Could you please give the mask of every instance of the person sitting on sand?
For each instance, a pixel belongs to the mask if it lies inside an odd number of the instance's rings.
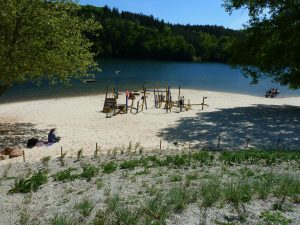
[[[57,129],[54,128],[52,129],[51,129],[48,135],[48,143],[55,143],[60,141],[60,137],[56,136],[55,131]]]

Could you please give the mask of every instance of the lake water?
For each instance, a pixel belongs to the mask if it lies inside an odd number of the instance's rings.
[[[177,88],[180,84],[182,88],[191,89],[196,89],[216,91],[220,91],[246,94],[258,96],[263,96],[266,90],[272,87],[278,87],[281,91],[280,96],[300,96],[300,90],[294,91],[276,84],[272,84],[270,80],[266,79],[261,81],[256,85],[250,85],[251,80],[244,77],[239,70],[233,69],[228,65],[217,63],[172,62],[164,61],[115,59],[103,59],[99,61],[102,71],[95,74],[96,83],[84,83],[79,80],[75,80],[71,81],[70,86],[65,86],[61,84],[53,86],[42,84],[38,86],[30,83],[14,86],[0,97],[0,103],[16,101],[31,100],[45,98],[53,98],[104,93],[107,85],[114,86],[117,76],[115,71],[120,70],[118,77],[119,90],[135,90],[142,89],[143,84],[148,88],[159,87],[164,88],[168,85],[172,88]]]

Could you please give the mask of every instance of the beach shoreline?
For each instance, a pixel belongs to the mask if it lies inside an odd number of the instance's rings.
[[[49,156],[53,158],[59,157],[61,153],[61,148],[70,156],[76,156],[77,152],[82,148],[85,155],[92,155],[95,150],[96,143],[100,150],[104,154],[117,148],[118,150],[126,148],[130,145],[140,145],[144,147],[145,151],[159,148],[162,141],[162,149],[181,149],[186,148],[190,145],[201,148],[206,147],[215,147],[218,137],[222,137],[222,147],[231,149],[243,146],[247,138],[256,139],[263,143],[269,141],[275,143],[279,137],[283,137],[287,144],[300,146],[297,136],[300,132],[299,116],[300,108],[300,97],[270,98],[250,96],[250,95],[187,89],[183,89],[180,94],[185,97],[186,103],[189,98],[192,104],[198,104],[202,102],[202,97],[207,97],[206,102],[209,106],[202,111],[200,105],[192,106],[191,110],[180,113],[178,107],[167,114],[165,109],[155,109],[153,93],[149,92],[147,99],[148,109],[138,113],[120,114],[108,119],[105,114],[101,112],[103,106],[105,95],[101,94],[94,95],[21,102],[1,104],[0,110],[1,148],[8,147],[24,147],[27,161],[37,161],[44,157]],[[45,141],[50,128],[57,128],[58,135],[62,137],[62,141],[49,147],[35,147],[31,149],[25,149],[26,142],[29,138],[36,137]],[[22,157],[4,160],[0,164],[22,162]],[[118,104],[125,104],[125,94],[121,93]],[[178,90],[174,89],[172,93],[173,100],[177,100]],[[266,136],[260,139],[260,133]],[[141,95],[137,98],[141,103]]]

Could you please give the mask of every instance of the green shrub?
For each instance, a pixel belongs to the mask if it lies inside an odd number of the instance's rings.
[[[292,220],[286,218],[279,212],[275,212],[265,211],[261,213],[261,218],[263,219],[263,223],[260,224],[264,225],[287,225],[291,224]]]
[[[82,174],[81,172],[80,177],[84,178],[88,181],[90,181],[92,177],[96,176],[98,174],[99,170],[98,168],[94,166],[89,164],[84,164],[82,170],[83,168]]]
[[[113,172],[117,170],[118,166],[116,163],[112,162],[107,162],[109,163],[103,164],[103,172],[107,174],[113,173]]]
[[[168,204],[167,205],[167,200],[165,196],[161,194],[158,194],[154,197],[147,201],[144,209],[145,217],[145,223],[143,224],[165,224],[165,221],[169,216],[172,210],[172,206]]]
[[[276,210],[277,209],[282,210],[282,208],[284,204],[287,197],[292,197],[292,198],[300,194],[300,180],[295,177],[287,175],[282,175],[278,177],[278,179],[277,184],[274,190],[274,194],[279,198],[279,201],[274,205]]]
[[[83,199],[82,201],[76,204],[74,208],[79,211],[80,214],[84,217],[88,217],[92,211],[94,207],[92,202],[87,199]]]
[[[264,200],[268,198],[268,197],[272,192],[276,183],[277,177],[278,176],[273,173],[265,173],[261,175],[256,177],[255,176],[255,180],[253,184],[253,187],[259,198]]]
[[[37,191],[38,188],[40,188],[40,186],[44,184],[48,181],[47,172],[43,170],[39,170],[38,172],[33,174],[30,178],[26,179],[19,179],[15,180],[14,186],[10,191],[9,189],[9,193],[27,193],[31,191]]]
[[[129,210],[129,209],[123,206],[122,206],[120,197],[118,195],[114,195],[116,196],[106,198],[106,202],[107,206],[105,210],[99,210],[95,216],[95,217],[92,222],[91,225],[109,225],[114,224],[131,225],[135,225],[140,224],[139,221],[140,216],[139,215],[140,213],[138,209],[133,210]]]
[[[69,168],[65,170],[63,170],[58,172],[51,176],[54,178],[54,182],[55,181],[65,182],[72,181],[78,178],[78,174],[72,174],[73,171],[77,171],[76,170],[75,168]]]
[[[200,190],[201,204],[204,208],[210,207],[212,206],[222,198],[221,185],[220,180],[216,179],[218,178],[213,178],[203,183]]]
[[[75,225],[76,223],[74,221],[67,217],[63,215],[57,215],[59,214],[55,215],[55,217],[51,220],[50,225]]]
[[[125,162],[121,163],[119,167],[121,168],[119,169],[125,169],[134,170],[135,168],[135,167],[139,166],[139,160],[129,160],[127,161],[123,161]]]
[[[171,208],[177,213],[181,212],[185,209],[187,205],[195,201],[197,196],[195,192],[191,192],[193,191],[187,189],[181,188],[175,187],[177,188],[173,188],[167,193],[166,198],[167,196],[167,204],[173,207]]]
[[[178,175],[172,175],[170,178],[170,182],[175,182],[182,181],[183,177],[182,179],[182,176]]]

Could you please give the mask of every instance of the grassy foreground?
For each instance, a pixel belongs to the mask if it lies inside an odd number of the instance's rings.
[[[84,152],[80,149],[76,159],[63,156],[58,159],[43,158],[40,162],[33,164],[26,163],[2,166],[0,172],[1,205],[0,210],[3,214],[0,224],[42,224],[59,225],[82,224],[96,225],[121,224],[127,225],[142,224],[278,224],[297,224],[300,219],[300,152],[266,151],[251,150],[218,152],[200,151],[164,152],[156,151],[145,153],[139,149],[118,152],[114,150],[112,155],[101,156],[97,151],[94,156],[84,157]]]

